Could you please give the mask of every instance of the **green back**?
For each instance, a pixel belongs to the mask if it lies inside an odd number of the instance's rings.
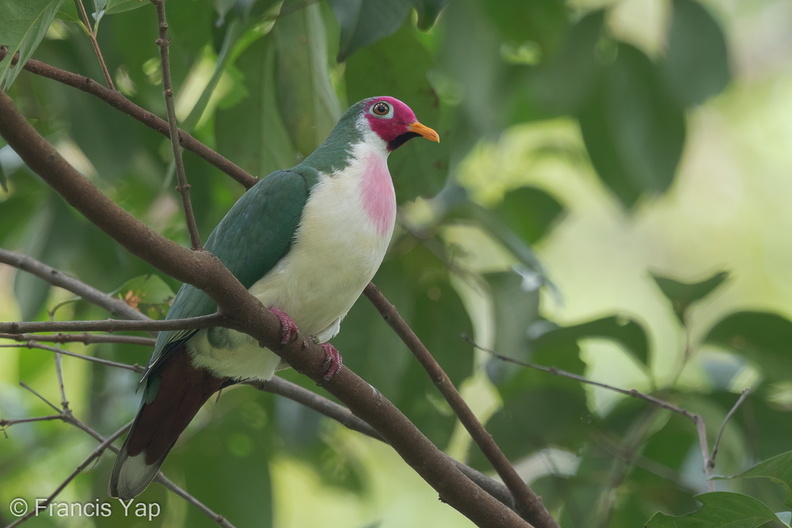
[[[311,188],[318,179],[318,172],[305,165],[300,165],[292,169],[276,171],[260,181],[250,189],[238,200],[212,232],[206,241],[205,249],[217,256],[245,287],[249,288],[273,268],[278,261],[286,255],[290,248]],[[165,319],[188,318],[211,314],[217,310],[217,305],[207,294],[191,285],[185,283],[179,290]],[[169,352],[195,334],[195,330],[160,331],[152,356],[141,383],[154,371],[159,363]]]

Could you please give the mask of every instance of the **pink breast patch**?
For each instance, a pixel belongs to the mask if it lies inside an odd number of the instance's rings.
[[[394,188],[385,160],[375,154],[370,154],[368,158],[366,168],[363,175],[362,190],[362,197],[364,208],[369,218],[373,223],[378,233],[384,236],[388,234],[394,222],[396,209]]]

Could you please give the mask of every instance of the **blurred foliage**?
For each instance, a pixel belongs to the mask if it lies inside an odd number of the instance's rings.
[[[407,101],[420,119],[440,132],[441,144],[411,142],[389,160],[403,214],[391,251],[375,280],[457,384],[493,402],[486,423],[501,447],[533,484],[562,526],[698,526],[781,526],[773,512],[789,512],[790,436],[792,322],[783,315],[762,310],[729,312],[702,328],[696,310],[725,287],[726,271],[695,281],[653,270],[656,302],[666,302],[686,348],[673,375],[657,376],[653,369],[661,354],[642,315],[607,311],[578,322],[553,321],[546,304],[559,294],[533,249],[552,239],[568,213],[567,197],[541,186],[521,184],[503,189],[494,200],[481,199],[458,177],[471,154],[520,127],[561,118],[577,124],[585,154],[547,143],[544,156],[579,156],[626,217],[673,188],[688,141],[690,113],[729,87],[733,57],[727,33],[708,5],[692,0],[670,0],[660,32],[660,52],[626,39],[614,23],[616,5],[584,7],[585,3],[470,0],[308,0],[217,0],[203,3],[172,0],[167,3],[177,109],[183,128],[258,177],[298,162],[322,141],[344,108],[361,98],[386,93]],[[237,526],[296,526],[279,512],[280,496],[276,466],[285,458],[295,460],[325,488],[366,500],[375,468],[345,442],[341,428],[294,404],[243,387],[230,390],[200,413],[164,466],[166,474]],[[186,244],[166,139],[90,96],[23,71],[6,57],[0,64],[0,82],[31,121],[85,174],[126,209],[167,236]],[[159,318],[178,284],[129,255],[68,207],[5,149],[0,157],[0,246],[28,253]],[[335,342],[350,366],[394,402],[439,446],[466,455],[471,466],[489,470],[475,445],[458,450],[456,419],[413,359],[368,302],[357,303]],[[705,417],[710,446],[741,390],[737,380],[751,378],[752,395],[725,426],[718,462],[719,472],[740,477],[718,481],[719,491],[708,493],[694,424],[682,417],[629,397],[602,406],[579,381],[505,363],[474,351],[461,335],[483,340],[502,355],[587,376],[586,344],[607,342],[645,375],[644,391]],[[139,105],[163,116],[154,7],[138,0],[98,0],[85,6],[117,89]],[[46,422],[12,426],[0,441],[0,522],[11,521],[5,507],[13,497],[46,497],[95,446],[93,439],[61,423]],[[0,43],[10,51],[103,81],[103,76],[73,2],[8,0],[0,3]],[[130,419],[136,408],[135,375],[65,358],[66,387],[75,414],[106,435]],[[40,417],[51,410],[15,385],[22,380],[59,402],[51,359],[43,351],[0,352],[0,418]],[[40,279],[21,273],[0,275],[17,305],[0,309],[4,317],[76,319],[107,317],[101,310],[54,290]],[[201,232],[206,235],[244,189],[189,152],[185,158]],[[146,526],[213,526],[211,520],[154,484],[139,500],[163,504],[164,514]],[[110,465],[107,457],[65,490],[58,500],[103,501]],[[144,365],[148,351],[128,345],[95,345],[90,354]],[[478,241],[506,256],[479,267],[465,259]],[[139,520],[119,516],[78,520],[96,526],[137,526]],[[682,382],[682,375],[697,356],[707,379]],[[505,164],[491,163],[478,179],[499,182]],[[27,523],[33,526],[74,525],[43,515]],[[461,245],[451,234],[454,227],[472,238]],[[309,387],[302,377],[286,371],[283,376]],[[369,509],[360,524],[376,522]]]

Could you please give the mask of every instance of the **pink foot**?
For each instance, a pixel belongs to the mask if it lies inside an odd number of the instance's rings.
[[[328,343],[322,343],[320,346],[325,350],[325,362],[328,366],[327,370],[323,378],[323,382],[320,385],[329,381],[335,376],[342,366],[342,358],[337,349]]]
[[[276,308],[268,308],[272,313],[277,316],[281,325],[281,337],[280,344],[285,345],[293,341],[298,333],[298,329],[292,318],[284,312]]]

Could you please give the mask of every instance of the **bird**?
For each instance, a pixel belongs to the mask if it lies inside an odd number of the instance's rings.
[[[295,167],[275,171],[259,181],[240,197],[208,237],[204,248],[215,255],[261,303],[279,317],[284,344],[298,331],[323,346],[328,367],[324,380],[329,381],[342,366],[341,354],[327,342],[339,332],[341,322],[381,265],[393,233],[396,214],[395,191],[387,163],[388,155],[411,139],[419,136],[439,143],[438,132],[420,123],[410,107],[391,96],[378,96],[356,102],[341,117],[325,141]],[[161,331],[139,385],[143,390],[140,407],[114,465],[109,482],[109,496],[126,500],[136,497],[151,483],[178,438],[206,401],[220,389],[247,379],[268,380],[281,366],[281,358],[249,336],[228,328],[216,327],[194,330]],[[189,318],[214,313],[218,306],[206,293],[190,284],[181,285],[165,319]]]

